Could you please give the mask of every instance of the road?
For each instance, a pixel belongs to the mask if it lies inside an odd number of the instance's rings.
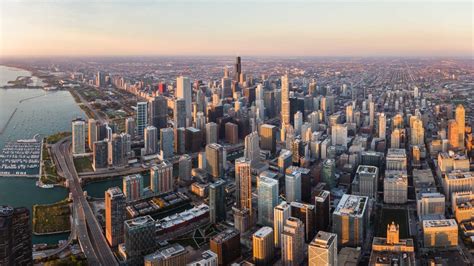
[[[118,265],[114,255],[108,245],[102,230],[85,197],[74,165],[72,156],[69,150],[72,138],[68,137],[53,145],[52,149],[54,159],[58,166],[58,173],[63,174],[69,183],[69,188],[73,202],[73,226],[82,249],[88,261],[89,265]]]
[[[89,102],[85,99],[83,97],[80,93],[71,91],[69,92],[75,95],[81,100],[82,104],[83,104],[87,107],[93,112],[95,120],[102,122],[108,121],[103,117],[103,116],[99,114],[96,109],[91,106]]]

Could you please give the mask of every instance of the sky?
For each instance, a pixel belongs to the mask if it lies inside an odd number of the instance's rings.
[[[35,0],[0,0],[0,57],[21,56],[62,56],[199,55],[298,56],[473,56],[473,5],[471,1],[402,1],[372,0],[344,2],[339,0],[327,1],[310,0],[286,1],[256,0],[252,1],[224,0],[205,1],[201,0],[192,1],[104,0]]]

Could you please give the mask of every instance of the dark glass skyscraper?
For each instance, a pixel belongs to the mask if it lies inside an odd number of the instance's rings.
[[[236,59],[235,67],[234,80],[238,82],[240,78],[241,70],[241,59],[239,55]]]
[[[220,179],[213,183],[209,187],[209,195],[210,219],[211,223],[215,223],[226,219],[226,215],[225,186],[225,180]]]
[[[0,206],[0,265],[33,265],[32,256],[32,243],[31,238],[32,232],[29,219],[29,210],[23,207],[15,208],[8,206]]]

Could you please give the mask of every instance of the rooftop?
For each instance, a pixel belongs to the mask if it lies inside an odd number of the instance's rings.
[[[359,165],[357,169],[356,173],[361,174],[377,174],[378,172],[378,167],[367,165]]]
[[[211,239],[214,241],[218,243],[222,243],[240,234],[239,231],[233,228],[229,228],[220,233],[213,238]]]
[[[344,194],[338,204],[334,212],[334,214],[343,216],[345,215],[360,218],[364,215],[368,200],[368,197],[364,196],[360,196],[347,194]]]
[[[137,227],[141,227],[145,225],[153,224],[154,226],[155,221],[151,216],[147,215],[146,216],[138,217],[133,219],[127,220],[125,222],[126,227],[132,228]]]
[[[143,258],[147,261],[158,261],[170,258],[171,257],[187,252],[185,248],[179,244],[175,243],[170,246],[168,246],[148,255]]]
[[[319,231],[316,236],[309,245],[318,247],[323,248],[328,248],[331,244],[331,243],[337,239],[337,235],[336,234],[323,231]]]
[[[254,237],[259,238],[264,238],[270,234],[273,234],[273,229],[270,227],[266,226],[259,229],[259,230],[254,233]]]
[[[474,178],[474,172],[468,172],[454,171],[446,175],[447,177],[447,179],[461,179]]]
[[[423,228],[427,228],[442,227],[455,227],[457,230],[457,224],[455,220],[453,219],[442,219],[440,220],[424,220],[423,223]]]

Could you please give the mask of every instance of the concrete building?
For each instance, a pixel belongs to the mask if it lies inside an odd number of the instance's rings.
[[[207,171],[215,180],[224,176],[224,166],[226,159],[225,153],[225,149],[219,144],[215,143],[211,143],[206,146],[206,165]]]
[[[455,113],[455,120],[457,124],[459,138],[458,136],[458,146],[462,149],[466,148],[465,147],[465,134],[466,130],[465,123],[465,110],[463,105],[460,104],[456,106]]]
[[[273,222],[274,223],[275,243],[274,243],[276,248],[280,248],[281,244],[281,233],[283,232],[283,228],[287,219],[289,218],[291,213],[290,206],[287,202],[283,201],[278,205],[274,208],[274,212],[273,213],[274,217]]]
[[[280,172],[281,173],[285,173],[287,168],[292,165],[292,155],[291,151],[287,150],[282,150],[278,158],[278,165]]]
[[[331,127],[331,135],[332,145],[337,145],[346,147],[348,142],[347,133],[348,135],[348,130],[347,125],[343,124],[337,124]]]
[[[180,266],[185,266],[186,264],[187,255],[188,251],[183,247],[179,244],[176,243],[169,246],[160,249],[155,252],[144,257],[144,266],[169,266],[173,265]]]
[[[192,262],[187,265],[191,266],[217,266],[218,259],[217,258],[217,254],[211,251],[211,250],[207,250],[201,253],[201,257],[195,261]]]
[[[414,243],[413,239],[399,239],[399,226],[393,222],[387,225],[387,233],[386,238],[380,237],[374,237],[372,244],[372,250],[370,258],[369,265],[391,265],[395,264],[400,265],[416,265],[415,260]]]
[[[297,218],[293,217],[289,217],[286,221],[283,228],[283,232],[281,234],[282,256],[281,260],[283,265],[288,266],[295,266],[299,265],[303,262],[304,258],[304,224]]]
[[[308,266],[317,266],[321,265],[336,266],[338,265],[337,240],[337,235],[335,234],[323,231],[319,231],[316,236],[311,242],[308,247]]]
[[[301,201],[301,173],[297,171],[292,172],[294,173],[287,173],[285,176],[285,189],[286,201],[289,202],[297,202]]]
[[[160,194],[172,191],[174,187],[173,174],[173,165],[169,162],[165,160],[159,164],[155,165],[150,168],[150,183],[151,189],[155,194]]]
[[[257,190],[258,198],[258,224],[266,226],[273,226],[273,209],[277,206],[278,202],[278,196],[279,191],[278,184],[278,180],[260,175],[258,178],[258,186]]]
[[[135,201],[140,199],[143,195],[143,176],[139,174],[135,174],[137,175],[133,175],[125,176],[123,179],[123,192],[128,202],[129,201]]]
[[[85,128],[86,122],[82,119],[76,119],[72,121],[72,153],[75,154],[81,154],[85,153]]]
[[[407,175],[405,171],[395,171],[385,171],[384,186],[384,202],[391,204],[403,204],[407,202],[408,196],[408,179]]]
[[[398,149],[390,148],[387,153],[386,160],[386,170],[396,170],[400,171],[408,169],[407,168],[407,157],[405,149]]]
[[[210,239],[210,250],[216,254],[218,259],[218,265],[220,266],[225,265],[229,265],[240,257],[241,255],[240,232],[234,229],[227,229]]]
[[[124,221],[124,245],[125,249],[123,253],[127,254],[126,255],[126,260],[128,265],[142,265],[144,262],[144,257],[149,254],[155,251],[156,246],[155,235],[155,220],[151,216],[148,215]]]
[[[274,258],[274,242],[273,229],[270,227],[264,226],[254,233],[252,238],[253,260],[256,266],[261,266],[270,265]]]
[[[251,162],[252,167],[256,165],[260,160],[260,155],[259,138],[258,133],[259,132],[255,131],[245,137],[244,148],[244,157],[250,160]]]
[[[445,219],[441,220],[424,220],[423,225],[424,247],[428,248],[437,247],[450,247],[458,245],[458,225],[454,219]]]
[[[450,200],[452,193],[463,192],[469,192],[469,191],[474,193],[474,172],[454,171],[450,173],[443,176],[443,184],[444,190],[446,197]]]
[[[139,137],[143,137],[146,126],[148,125],[147,102],[137,102],[136,122],[137,128],[137,134]]]
[[[277,127],[273,125],[267,124],[263,124],[260,128],[260,145],[261,149],[270,151],[272,153],[276,153],[276,149]]]
[[[459,224],[463,222],[474,221],[474,193],[471,191],[467,192],[458,192],[452,194],[451,204],[456,220]]]
[[[361,246],[364,240],[365,234],[365,230],[368,220],[368,197],[344,194],[338,204],[332,215],[332,220],[333,224],[332,229],[338,236],[338,245],[343,246]]]
[[[206,127],[206,144],[217,143],[218,139],[218,127],[216,123],[212,122],[208,123],[207,123],[205,127]]]
[[[119,243],[123,243],[124,229],[124,222],[126,218],[126,201],[125,196],[119,187],[113,187],[108,189],[105,193],[105,233],[107,241],[111,247],[117,247]]]
[[[156,127],[152,126],[147,126],[144,133],[145,153],[147,155],[155,154],[157,153],[158,141],[158,132]]]
[[[356,172],[354,179],[352,183],[352,194],[356,195],[367,196],[373,198],[377,198],[378,184],[378,178],[379,174],[378,171],[378,167],[366,165],[359,165]]]
[[[187,182],[191,180],[192,176],[191,174],[192,172],[192,159],[188,154],[184,154],[180,156],[178,163],[179,181],[183,182]]]
[[[420,220],[422,220],[424,216],[429,215],[443,215],[444,217],[445,211],[445,195],[438,192],[429,192],[427,193],[420,193],[419,197],[417,197],[417,213]]]

